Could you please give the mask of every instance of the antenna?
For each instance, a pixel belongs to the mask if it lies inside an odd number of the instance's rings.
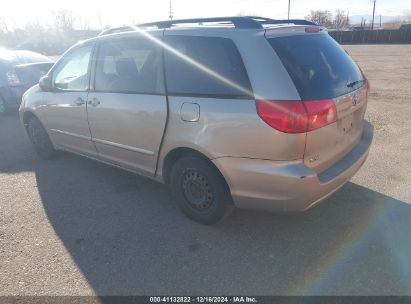
[[[173,18],[172,3],[172,1],[170,0],[169,5],[169,19],[172,20]]]

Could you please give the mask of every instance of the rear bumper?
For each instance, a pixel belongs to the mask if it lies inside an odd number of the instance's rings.
[[[302,160],[296,161],[275,161],[255,159],[225,157],[212,160],[225,177],[230,189],[235,205],[240,208],[246,208],[283,211],[302,211],[310,208],[328,197],[345,184],[361,167],[367,158],[373,135],[373,126],[365,121],[364,131],[360,142],[341,160],[323,172],[318,174],[303,164]]]

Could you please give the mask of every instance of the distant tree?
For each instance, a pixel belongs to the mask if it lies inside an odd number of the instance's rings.
[[[304,17],[306,18],[306,19],[316,23],[323,26],[327,27],[331,27],[333,23],[332,20],[332,14],[327,10],[314,10],[316,11],[311,10],[310,14]]]
[[[349,25],[349,21],[348,16],[345,12],[344,10],[337,9],[335,12],[335,14],[333,24],[334,28],[339,30],[347,28]]]
[[[19,49],[30,49],[36,51],[42,51],[40,49],[43,42],[47,36],[46,29],[42,26],[38,20],[32,22],[28,22],[23,28],[18,28],[14,29],[12,33],[10,33],[9,38],[12,43],[13,47]]]
[[[90,30],[90,27],[89,20],[88,16],[79,16],[78,18],[78,22],[81,30]]]
[[[0,16],[0,47],[5,46],[7,45],[9,38],[9,32],[7,24],[5,17]]]
[[[4,17],[0,17],[0,33],[7,33],[9,30],[7,25],[6,18]]]
[[[246,16],[258,16],[259,14],[255,12],[249,11],[239,11],[235,16],[243,17]]]
[[[399,19],[394,19],[396,20],[393,20],[389,22],[384,23],[383,27],[385,28],[383,29],[399,29],[401,25],[402,23],[403,25],[403,21]]]
[[[76,17],[73,11],[65,9],[61,9],[54,12],[54,24],[57,29],[64,31],[71,31],[74,29],[74,25],[76,18]]]
[[[43,31],[44,33],[45,29],[40,23],[38,20],[36,20],[32,22],[28,22],[24,27],[24,31],[28,33],[29,35],[42,33]]]

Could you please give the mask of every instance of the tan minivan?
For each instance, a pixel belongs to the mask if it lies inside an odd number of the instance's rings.
[[[369,90],[368,81],[354,61],[321,27],[304,20],[275,20],[258,17],[229,17],[166,21],[141,25],[130,31],[111,34],[107,33],[80,43],[68,50],[40,82],[24,94],[19,115],[39,155],[48,159],[58,150],[66,150],[138,173],[168,185],[184,213],[196,221],[208,224],[221,220],[233,207],[293,211],[306,210],[329,196],[346,183],[365,162],[372,139],[372,128],[364,119]]]

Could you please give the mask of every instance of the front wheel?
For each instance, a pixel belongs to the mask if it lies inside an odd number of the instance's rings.
[[[27,127],[27,131],[28,135],[34,146],[37,153],[44,159],[50,159],[54,156],[56,152],[50,139],[45,129],[41,123],[36,117],[32,117],[28,122]]]
[[[194,155],[189,155],[178,160],[172,168],[170,179],[170,184],[171,190],[176,199],[179,206],[187,216],[197,222],[204,224],[213,224],[218,222],[230,214],[233,209],[232,199],[227,185],[224,179],[218,171],[207,161]]]

